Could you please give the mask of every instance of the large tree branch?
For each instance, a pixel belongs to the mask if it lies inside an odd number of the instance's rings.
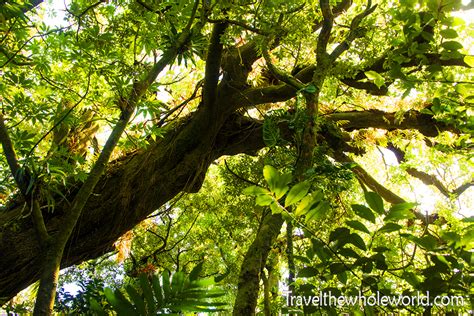
[[[210,42],[208,49],[206,61],[205,72],[205,76],[203,88],[202,103],[204,107],[210,107],[215,108],[216,106],[215,102],[217,95],[217,86],[219,79],[219,75],[220,69],[223,50],[223,45],[221,42],[221,38],[225,31],[228,25],[227,23],[219,23],[214,25],[211,35]]]
[[[352,168],[352,170],[358,179],[365,185],[370,189],[378,194],[385,200],[390,203],[394,204],[405,203],[405,200],[382,185],[363,169],[360,165],[356,164],[356,166]],[[428,224],[433,223],[437,216],[433,215],[427,216],[415,210],[411,210],[417,219],[421,220],[423,223]],[[334,153],[334,157],[337,161],[345,163],[354,163],[356,162],[342,152],[336,150]]]
[[[376,9],[377,5],[371,6],[371,0],[368,0],[367,6],[366,10],[355,17],[352,20],[349,33],[344,40],[344,41],[337,46],[330,55],[332,61],[336,60],[342,53],[349,49],[350,45],[355,39],[359,37],[364,37],[365,33],[364,29],[358,27],[362,20],[369,15]]]
[[[431,185],[436,187],[445,197],[450,198],[454,196],[456,197],[463,193],[467,189],[474,184],[473,179],[469,182],[464,184],[452,191],[449,191],[443,183],[434,175],[429,174],[425,172],[417,170],[418,169],[411,167],[406,168],[406,172],[410,175],[422,181],[426,185]],[[386,148],[393,152],[399,163],[405,162],[405,153],[400,149],[389,143]]]
[[[456,127],[448,125],[442,122],[437,121],[430,115],[421,113],[413,110],[407,112],[401,116],[397,117],[397,113],[391,112],[392,113],[375,110],[369,110],[367,111],[358,111],[335,113],[329,114],[326,116],[329,120],[341,123],[341,127],[346,130],[349,131],[368,128],[378,128],[390,131],[399,129],[403,130],[410,129],[417,130],[424,135],[430,137],[437,136],[442,131],[449,131],[459,133]]]

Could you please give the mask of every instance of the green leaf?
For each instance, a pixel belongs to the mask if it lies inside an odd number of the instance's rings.
[[[265,165],[263,169],[263,174],[265,179],[268,184],[271,191],[274,191],[278,184],[278,182],[280,175],[277,169],[270,165]]]
[[[94,314],[101,316],[107,316],[107,314],[102,307],[98,302],[96,299],[92,298],[89,300],[89,304],[92,311],[94,311]]]
[[[308,222],[309,220],[318,219],[322,217],[326,212],[326,211],[330,209],[330,205],[328,201],[320,201],[317,205],[317,206],[307,212],[306,219]]]
[[[464,97],[474,96],[474,88],[473,84],[464,84],[460,83],[462,84],[456,84],[455,87],[455,91],[457,92]]]
[[[338,274],[337,275],[338,280],[343,284],[346,284],[347,282],[347,275],[346,271],[344,271]]]
[[[323,192],[319,190],[308,195],[302,199],[302,200],[298,205],[296,209],[295,214],[296,216],[303,215],[315,204],[319,202],[323,197]]]
[[[463,218],[461,221],[465,223],[474,223],[474,216],[470,216],[470,217]]]
[[[382,198],[376,193],[374,192],[365,191],[367,192],[364,192],[365,199],[368,204],[372,210],[379,214],[383,214],[384,212],[384,206]]]
[[[140,315],[146,315],[146,309],[144,300],[133,286],[129,285],[125,286],[126,292],[127,292],[139,314]]]
[[[350,237],[350,230],[347,228],[343,227],[339,227],[332,231],[329,236],[329,240],[330,242],[338,240],[345,240],[349,235]]]
[[[381,75],[374,71],[366,71],[365,74],[369,80],[374,82],[375,85],[379,88],[385,85],[385,81],[383,77]]]
[[[307,278],[316,276],[320,273],[319,272],[316,268],[312,267],[303,267],[298,273],[298,277],[301,278]]]
[[[114,308],[118,315],[122,316],[131,315],[136,315],[137,312],[131,303],[126,299],[122,293],[118,290],[114,292],[109,288],[105,288],[104,293],[106,297],[109,302]]]
[[[389,213],[385,216],[384,221],[396,221],[404,219],[411,219],[415,218],[415,216],[412,211],[411,209],[417,204],[414,203],[400,203],[402,204],[397,204],[392,206],[389,211]]]
[[[437,239],[430,235],[425,235],[425,236],[418,238],[417,237],[413,238],[413,241],[420,246],[428,250],[433,250],[436,248],[437,244]]]
[[[270,205],[273,201],[274,203],[274,199],[272,196],[265,194],[261,194],[256,197],[256,204],[261,206],[265,206]]]
[[[355,204],[351,205],[351,206],[355,214],[373,223],[375,223],[375,216],[371,210],[367,207],[363,205]]]
[[[143,273],[139,275],[139,282],[146,302],[147,310],[148,315],[152,315],[156,314],[156,304],[153,297],[153,291],[152,287],[149,282],[146,274]]]
[[[310,84],[308,85],[304,88],[302,89],[306,92],[312,94],[314,94],[317,90],[316,86],[312,85],[314,84]]]
[[[171,294],[170,279],[170,272],[167,270],[163,272],[162,277],[162,281],[163,297],[164,301],[169,300]]]
[[[352,244],[358,248],[365,251],[366,250],[367,250],[365,243],[361,236],[355,233],[353,233],[348,237],[347,242]]]
[[[306,196],[311,185],[309,182],[304,181],[293,186],[287,195],[285,201],[285,207],[291,206],[292,205],[298,202]]]
[[[155,300],[156,298],[157,309],[158,309],[162,308],[163,304],[163,293],[162,288],[160,283],[160,279],[157,275],[153,275],[152,278],[152,284]]]
[[[386,224],[381,228],[379,230],[380,233],[388,233],[400,230],[402,227],[403,226],[394,223],[390,223],[390,222]]]
[[[366,226],[362,223],[358,221],[353,220],[351,221],[346,221],[346,224],[350,227],[356,230],[364,232],[368,234],[370,234],[370,232]]]
[[[271,207],[272,214],[279,214],[283,212],[284,210],[285,209],[281,207],[278,203],[274,202],[270,204],[270,209]]]
[[[263,188],[262,187],[253,185],[248,187],[243,190],[243,193],[249,195],[257,196],[261,194],[266,194],[270,193],[267,189]]]
[[[446,41],[441,44],[441,46],[447,50],[455,51],[463,48],[462,44],[456,41]]]
[[[189,279],[190,281],[194,281],[198,279],[199,274],[201,273],[203,268],[204,262],[201,262],[195,266],[192,270],[189,275]]]
[[[273,147],[277,145],[281,139],[280,133],[280,129],[276,123],[271,117],[267,117],[264,121],[262,135],[263,133],[263,138],[264,142],[267,147]]]
[[[329,268],[332,275],[333,274],[338,274],[347,270],[344,264],[339,262],[335,262],[335,263],[330,264]]]
[[[445,29],[440,31],[440,35],[444,38],[449,39],[453,39],[458,37],[458,33],[453,29]]]
[[[469,67],[474,68],[474,56],[470,56],[468,55],[464,57],[464,61]]]
[[[277,169],[270,165],[266,165],[263,171],[264,177],[268,184],[270,189],[274,194],[277,199],[279,199],[284,196],[284,195],[288,190],[288,184],[291,180],[291,174],[280,174]]]
[[[339,254],[345,257],[358,259],[359,257],[360,259],[360,255],[357,254],[352,248],[348,248],[344,247],[345,248],[340,248],[338,251]]]
[[[405,270],[402,274],[402,278],[415,288],[419,286],[420,280],[417,275],[412,272],[406,271]]]
[[[380,270],[386,270],[388,269],[388,265],[386,264],[385,257],[382,253],[377,253],[371,257],[374,261],[375,259],[375,267]]]

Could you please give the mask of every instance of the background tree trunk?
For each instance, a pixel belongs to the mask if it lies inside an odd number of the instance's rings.
[[[233,313],[234,316],[250,315],[255,315],[255,311],[259,292],[259,284],[261,276],[261,272],[265,264],[271,248],[279,234],[284,221],[281,214],[268,214],[258,232],[253,242],[249,248],[244,258],[241,268],[238,285],[238,291],[234,306]]]

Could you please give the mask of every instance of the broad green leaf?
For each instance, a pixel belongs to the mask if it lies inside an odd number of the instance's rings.
[[[291,182],[291,174],[280,174],[277,169],[270,165],[266,165],[263,171],[264,177],[268,184],[270,189],[274,194],[277,199],[279,199],[285,195],[288,190],[288,183]]]
[[[89,304],[90,306],[92,311],[94,311],[94,314],[101,316],[106,316],[108,315],[104,310],[100,304],[98,303],[96,299],[92,298],[89,300]]]
[[[405,270],[402,274],[402,278],[408,282],[411,285],[415,287],[418,287],[420,280],[417,275],[412,272],[406,271]]]
[[[352,244],[358,248],[365,251],[366,250],[367,250],[365,243],[361,236],[355,233],[353,233],[347,238],[347,242]]]
[[[330,209],[330,205],[328,201],[320,201],[315,207],[308,211],[306,218],[307,221],[312,220],[318,219],[322,217],[326,212],[326,211]]]
[[[298,202],[306,196],[311,185],[309,182],[304,181],[293,186],[287,195],[285,201],[285,207],[291,206],[292,205]]]
[[[300,216],[305,214],[313,204],[313,197],[309,195],[307,196],[305,196],[298,205],[295,211],[295,216]]]
[[[385,216],[384,221],[396,221],[406,219],[410,219],[415,218],[415,216],[411,210],[414,205],[417,205],[413,203],[403,203],[401,204],[397,204],[391,207],[388,214]]]
[[[312,267],[305,267],[301,269],[300,269],[298,273],[298,277],[301,278],[307,278],[316,276],[320,273],[319,272],[316,268]]]
[[[189,279],[190,281],[194,281],[198,279],[199,274],[201,273],[203,268],[204,262],[200,262],[193,268],[189,275]]]
[[[375,216],[371,210],[367,207],[363,205],[355,204],[351,205],[351,206],[356,215],[360,216],[360,217],[365,219],[373,223],[375,223]]]
[[[270,193],[268,190],[259,186],[257,186],[253,185],[255,186],[250,186],[244,189],[243,192],[244,194],[257,196],[261,194],[266,194]]]
[[[351,248],[346,247],[338,249],[338,253],[343,256],[345,257],[358,259],[359,257],[360,259],[360,255],[359,255]]]
[[[444,38],[449,39],[453,39],[458,37],[458,36],[457,32],[453,29],[445,29],[440,31],[440,35]]]
[[[469,67],[474,68],[474,56],[467,55],[464,57],[464,61]]]
[[[337,275],[338,280],[343,284],[346,284],[347,282],[347,275],[346,271],[344,271],[338,274]]]
[[[375,259],[375,267],[380,270],[386,270],[388,269],[388,265],[386,264],[386,260],[384,255],[381,253],[377,253],[371,257],[374,261]]]
[[[352,220],[350,221],[346,221],[346,224],[350,227],[357,230],[364,232],[368,234],[370,234],[370,232],[366,226],[362,223],[358,221]]]
[[[315,204],[319,202],[320,202],[323,197],[323,194],[321,190],[314,192],[304,197],[298,205],[296,209],[295,214],[296,216],[303,215]]]
[[[369,80],[374,82],[375,85],[379,88],[385,85],[385,81],[383,77],[378,73],[374,71],[366,71],[365,74]]]
[[[283,212],[284,210],[285,209],[281,207],[278,203],[274,202],[270,204],[270,209],[271,207],[272,214],[279,214]]]
[[[425,235],[425,236],[419,238],[415,237],[413,240],[415,243],[424,248],[428,250],[434,250],[437,245],[437,241],[433,236],[429,235]]]
[[[273,192],[275,193],[275,197],[278,199],[282,198],[288,191],[289,188],[288,185],[291,182],[292,178],[291,174],[287,173],[285,173],[280,176],[278,180],[278,184],[274,191]]]
[[[464,97],[474,96],[474,88],[473,84],[466,84],[460,83],[462,84],[456,84],[455,89],[456,93],[457,92]]]
[[[270,205],[273,201],[274,203],[274,198],[271,196],[267,194],[260,194],[262,195],[257,195],[256,200],[256,204],[261,206],[265,206]]]
[[[330,242],[338,240],[345,240],[349,235],[350,237],[350,230],[347,228],[343,227],[339,227],[330,232],[329,239]]]
[[[347,270],[347,269],[343,263],[337,262],[335,262],[331,264],[330,265],[329,267],[331,274],[338,274]]]
[[[278,182],[280,175],[277,169],[270,165],[265,165],[263,169],[263,174],[265,179],[268,184],[271,191],[274,192],[274,191],[278,184]]]
[[[372,210],[379,214],[383,214],[384,212],[384,206],[382,198],[376,193],[374,192],[365,191],[367,192],[364,192],[365,200]]]
[[[380,233],[388,233],[400,230],[402,227],[403,226],[393,223],[390,222],[386,224],[381,228],[379,230]]]
[[[446,41],[441,44],[441,46],[447,50],[455,51],[463,48],[462,44],[456,41]]]

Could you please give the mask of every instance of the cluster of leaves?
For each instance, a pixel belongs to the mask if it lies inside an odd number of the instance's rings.
[[[282,213],[288,220],[292,220],[306,233],[305,253],[296,256],[299,262],[299,268],[297,284],[298,292],[292,295],[315,296],[319,295],[316,290],[338,296],[357,296],[361,291],[365,295],[380,293],[387,296],[412,295],[418,292],[429,293],[431,299],[438,295],[463,296],[465,306],[448,306],[451,310],[469,310],[468,303],[472,294],[472,272],[474,237],[474,226],[471,218],[458,222],[459,231],[455,231],[446,225],[443,219],[432,225],[422,224],[424,228],[420,229],[414,215],[415,203],[394,204],[387,210],[380,195],[373,192],[364,192],[367,205],[357,204],[352,205],[353,216],[346,219],[344,223],[328,232],[327,237],[323,238],[310,227],[330,208],[328,202],[324,200],[321,191],[310,191],[311,185],[308,181],[299,182],[290,188],[291,175],[281,174],[272,166],[265,166],[264,175],[269,189],[255,186],[247,188],[246,193],[256,196],[256,204],[270,207],[273,213]],[[342,311],[333,306],[309,306],[304,306],[304,312],[314,312],[321,308],[335,315]],[[370,314],[378,311],[373,307],[365,306],[364,311]],[[419,311],[418,306],[408,307],[411,312]],[[353,305],[351,312],[357,312],[361,307]],[[390,309],[400,309],[403,307],[390,305]]]
[[[80,281],[77,283],[81,289],[76,295],[71,295],[62,288],[58,294],[58,302],[55,307],[56,311],[62,313],[88,315],[107,315],[114,311],[117,315],[151,315],[162,314],[177,315],[181,312],[215,312],[224,310],[225,303],[218,301],[225,293],[217,286],[214,278],[198,278],[204,264],[200,263],[189,274],[179,271],[172,274],[168,271],[163,272],[161,276],[153,273],[144,273],[130,280],[129,284],[115,290],[105,286],[102,280],[97,279],[84,282]]]

